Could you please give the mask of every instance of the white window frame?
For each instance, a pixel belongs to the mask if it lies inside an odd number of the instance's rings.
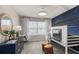
[[[28,35],[30,36],[41,35],[45,35],[46,34],[46,29],[47,25],[46,26],[47,22],[44,23],[46,23],[45,26],[46,27],[42,30],[45,30],[45,32],[44,33],[32,35],[30,34],[29,33],[30,30],[29,30],[29,22],[36,22],[41,23],[39,22],[43,22],[45,21],[28,21],[27,26],[28,24],[27,29],[28,27],[27,31],[28,29]],[[39,29],[38,27],[39,27],[37,23],[37,32]],[[38,31],[37,33],[39,33]]]

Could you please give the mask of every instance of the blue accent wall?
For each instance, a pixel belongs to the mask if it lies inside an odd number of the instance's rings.
[[[53,26],[59,26],[64,25],[68,25],[68,34],[71,35],[79,35],[79,6],[78,6],[74,8],[63,13],[64,14],[59,15],[54,18],[51,19],[52,25]]]
[[[68,34],[71,35],[79,35],[79,27],[78,26],[74,26],[72,27],[68,27]]]

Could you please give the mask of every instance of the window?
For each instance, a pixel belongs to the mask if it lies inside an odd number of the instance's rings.
[[[46,22],[41,22],[29,21],[29,27],[28,25],[29,35],[44,35],[46,32]]]

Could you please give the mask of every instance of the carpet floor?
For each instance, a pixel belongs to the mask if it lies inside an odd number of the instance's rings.
[[[42,41],[36,42],[32,41],[34,42],[29,41],[31,42],[26,42],[24,45],[24,49],[22,50],[22,54],[44,54],[44,52],[42,50],[42,45],[41,47]],[[64,54],[64,48],[54,43],[53,42],[53,46],[54,54]],[[72,52],[68,53],[71,54],[72,54]]]

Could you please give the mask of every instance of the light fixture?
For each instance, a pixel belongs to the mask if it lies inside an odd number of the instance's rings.
[[[41,8],[39,12],[38,13],[39,16],[46,16],[47,14],[45,10],[45,7],[43,6],[41,6]]]
[[[44,11],[41,11],[37,14],[40,16],[44,16],[48,14]]]

